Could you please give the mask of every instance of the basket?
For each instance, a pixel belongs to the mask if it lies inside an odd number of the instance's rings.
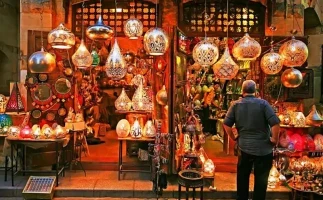
[[[179,172],[178,177],[178,184],[182,185],[183,186],[191,188],[198,188],[203,187],[204,183],[203,179],[203,175],[199,172],[195,170],[183,170]]]

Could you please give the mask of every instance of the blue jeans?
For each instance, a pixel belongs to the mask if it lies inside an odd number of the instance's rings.
[[[273,154],[271,153],[267,155],[263,156],[259,156],[251,155],[241,151],[241,153],[238,157],[237,172],[237,200],[249,200],[249,180],[252,169],[254,166],[254,185],[253,200],[266,200],[266,195],[268,179],[269,173],[272,166],[273,158]]]

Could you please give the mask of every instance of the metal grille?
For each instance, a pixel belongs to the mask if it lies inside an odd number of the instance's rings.
[[[53,185],[55,181],[55,177],[37,177],[31,176],[24,189],[23,193],[51,193],[52,189],[53,189]]]
[[[144,28],[144,32],[148,31],[151,28],[156,26],[156,4],[146,1],[141,1],[126,0],[122,1],[117,1],[117,9],[115,9],[115,4],[112,2],[102,1],[102,17],[105,24],[115,29],[115,20],[116,22],[116,28],[118,35],[123,36],[123,26],[126,20],[133,16],[138,19],[142,21]],[[95,24],[101,12],[101,7],[99,2],[91,0],[85,3],[85,6],[82,13],[82,3],[77,4],[73,5],[73,23],[72,27],[73,31],[76,35],[81,35],[82,25],[82,14],[83,12],[84,28]],[[115,13],[117,11],[116,21],[115,19]]]
[[[204,2],[190,1],[183,4],[183,13],[182,22],[179,22],[181,29],[188,33],[200,34],[204,33],[204,27],[208,35],[212,35],[212,33],[219,35],[224,35],[227,31],[227,23],[229,22],[229,33],[237,33],[236,35],[247,32],[251,34],[259,34],[263,33],[265,29],[264,20],[265,16],[264,7],[261,5],[250,2],[248,4],[234,3],[230,3],[229,8],[229,21],[226,7],[226,1],[215,1],[207,2],[206,12],[209,17],[206,21],[205,18],[205,7]]]

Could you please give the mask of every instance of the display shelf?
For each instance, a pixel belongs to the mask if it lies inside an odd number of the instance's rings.
[[[278,148],[273,151],[276,153],[281,154],[285,153],[289,154],[294,155],[306,154],[310,156],[323,156],[323,150],[318,150],[312,151],[308,150],[300,151],[292,150],[284,148]]]
[[[136,110],[126,111],[116,110],[115,113],[122,114],[152,114],[152,111],[143,111],[145,110],[139,111],[140,110],[134,111]]]
[[[305,128],[303,129],[307,128],[311,128],[316,126],[306,126],[308,125],[300,127],[298,126],[286,125],[280,124],[280,127],[283,128]]]

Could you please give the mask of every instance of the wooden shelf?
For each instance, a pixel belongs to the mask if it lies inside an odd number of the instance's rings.
[[[135,110],[131,111],[122,111],[116,110],[115,113],[120,114],[152,114],[152,111],[133,111]]]
[[[285,128],[311,128],[316,126],[305,126],[303,127],[293,126],[280,124],[280,127]]]

